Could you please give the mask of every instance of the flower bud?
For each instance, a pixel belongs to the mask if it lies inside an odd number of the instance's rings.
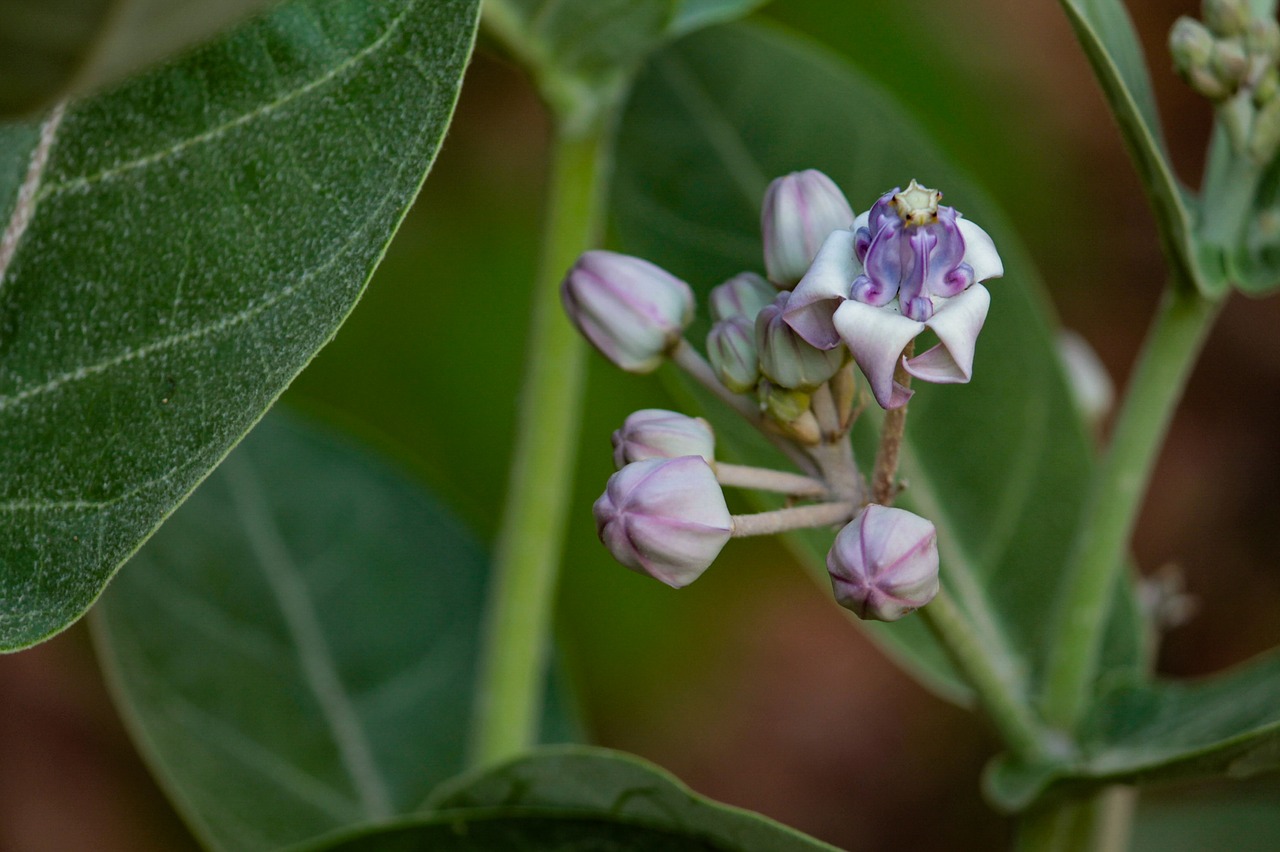
[[[779,293],[774,302],[760,311],[755,321],[755,338],[762,373],[777,385],[790,389],[813,391],[832,377],[845,364],[846,350],[842,347],[826,350],[818,349],[807,342],[783,319],[790,293]]]
[[[1215,44],[1211,58],[1210,67],[1213,74],[1227,92],[1235,93],[1247,79],[1250,68],[1249,58],[1242,44],[1236,40],[1220,40]]]
[[[801,391],[779,387],[767,379],[763,379],[758,385],[757,390],[761,410],[767,413],[775,420],[781,423],[787,423],[796,420],[809,411],[811,400],[810,394]]]
[[[561,288],[562,302],[571,321],[598,351],[621,369],[636,373],[652,372],[658,367],[666,354],[678,341],[693,316],[694,303],[692,291],[687,284],[653,264],[639,258],[603,250],[593,250],[583,254],[566,276]]]
[[[1248,25],[1251,15],[1248,5],[1248,0],[1204,0],[1202,7],[1202,17],[1205,23],[1214,34],[1226,38],[1242,34]]]
[[[935,527],[931,522],[905,510],[871,504],[839,532],[826,559],[836,601],[863,619],[894,621],[930,602],[939,590],[939,563]]]
[[[1248,154],[1257,165],[1265,165],[1272,159],[1280,145],[1280,98],[1272,98],[1260,107],[1253,123],[1247,144]]]
[[[773,301],[777,293],[776,289],[758,274],[744,271],[714,288],[710,294],[709,301],[712,317],[717,321],[738,317],[754,320],[759,311]]]
[[[709,463],[714,461],[714,434],[710,425],[706,420],[662,409],[645,409],[633,413],[626,418],[622,427],[612,434],[613,456],[616,467],[620,469],[629,463],[656,458],[675,458],[683,456],[700,456]]]
[[[744,316],[735,316],[718,321],[712,328],[707,339],[708,359],[717,377],[724,386],[736,393],[745,393],[754,388],[760,377],[758,356],[755,342],[754,321]]]
[[[1204,25],[1195,19],[1183,16],[1177,19],[1170,32],[1169,46],[1176,68],[1185,75],[1192,67],[1206,67],[1211,59],[1214,43],[1213,36]]]
[[[766,190],[761,215],[765,266],[768,277],[778,287],[789,289],[802,278],[828,234],[834,230],[849,227],[854,219],[853,211],[843,194],[831,179],[820,171],[809,169],[775,179]]]
[[[678,589],[694,581],[712,563],[731,536],[732,521],[720,486],[710,466],[699,455],[669,459],[651,459],[628,464],[609,479],[605,493],[594,503],[593,512],[601,541],[622,565]]]

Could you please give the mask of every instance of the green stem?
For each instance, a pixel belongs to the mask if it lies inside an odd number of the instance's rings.
[[[553,605],[578,438],[585,381],[585,345],[564,315],[559,298],[559,280],[582,252],[598,241],[608,172],[611,122],[601,122],[581,132],[560,128],[555,140],[543,251],[535,290],[531,328],[510,479],[496,545],[477,689],[477,724],[472,745],[472,764],[485,765],[508,758],[535,744],[541,711]]]
[[[981,703],[1007,745],[1022,758],[1032,762],[1050,757],[1054,750],[1025,696],[1008,675],[1009,667],[1000,665],[988,644],[977,633],[944,587],[930,603],[919,610],[918,614],[949,654],[977,694]]]
[[[1074,730],[1090,698],[1113,593],[1125,564],[1124,558],[1149,477],[1173,413],[1205,337],[1217,313],[1218,304],[1193,293],[1167,293],[1145,341],[1107,452],[1094,476],[1092,491],[1077,529],[1076,543],[1063,580],[1062,604],[1051,637],[1043,715],[1049,723],[1067,732]]]
[[[1113,785],[1084,798],[1042,802],[1020,816],[1014,852],[1124,852],[1128,849],[1133,811],[1137,798],[1137,789]]]

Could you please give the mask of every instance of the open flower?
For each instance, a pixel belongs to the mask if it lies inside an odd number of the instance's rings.
[[[936,334],[940,343],[926,352],[902,362],[908,373],[922,380],[939,383],[965,383],[971,376],[976,338],[985,321],[990,302],[989,292],[977,282],[1003,275],[1003,263],[986,231],[965,219],[952,208],[939,205],[941,193],[918,186],[914,179],[905,191],[896,189],[882,196],[869,211],[860,215],[850,230],[836,230],[828,236],[810,268],[792,294],[784,318],[810,344],[828,350],[844,342],[866,376],[877,402],[886,409],[902,406],[912,393],[893,380],[895,369],[906,345],[927,328]]]

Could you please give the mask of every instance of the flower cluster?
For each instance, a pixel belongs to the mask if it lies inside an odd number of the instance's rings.
[[[938,383],[968,383],[972,374],[976,340],[987,316],[991,295],[980,282],[1003,274],[1002,262],[988,233],[940,202],[942,193],[911,183],[883,194],[862,214],[855,214],[841,190],[823,173],[811,169],[776,179],[766,191],[761,216],[765,274],[745,270],[711,289],[705,359],[683,336],[693,318],[694,295],[688,284],[645,260],[606,251],[587,251],[567,274],[561,292],[569,318],[602,355],[626,371],[648,373],[669,358],[741,414],[793,460],[801,472],[786,472],[729,464],[716,459],[714,434],[706,420],[654,408],[634,413],[613,436],[615,472],[594,508],[599,536],[619,563],[677,588],[689,584],[710,566],[730,538],[808,527],[838,528],[827,562],[836,600],[862,618],[894,620],[928,603],[939,589],[936,532],[930,521],[891,505],[898,491],[894,478],[911,378]],[[871,396],[887,413],[881,428],[881,446],[869,480],[859,468],[847,434],[866,403],[854,374],[855,363]],[[785,494],[784,507],[756,514],[731,515],[724,496],[724,485]],[[928,329],[939,342],[921,355],[914,352],[914,339]]]

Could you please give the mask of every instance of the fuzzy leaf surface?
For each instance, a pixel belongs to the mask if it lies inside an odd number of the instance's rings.
[[[0,129],[0,142],[24,147],[0,155],[3,220],[21,233],[0,284],[0,650],[22,649],[59,631],[86,610],[117,568],[236,443],[349,314],[426,174],[452,113],[474,37],[477,0],[395,0],[386,3],[292,0],[257,22],[111,93],[72,104],[52,138],[46,168],[33,179],[27,162],[38,137],[30,124]]]

